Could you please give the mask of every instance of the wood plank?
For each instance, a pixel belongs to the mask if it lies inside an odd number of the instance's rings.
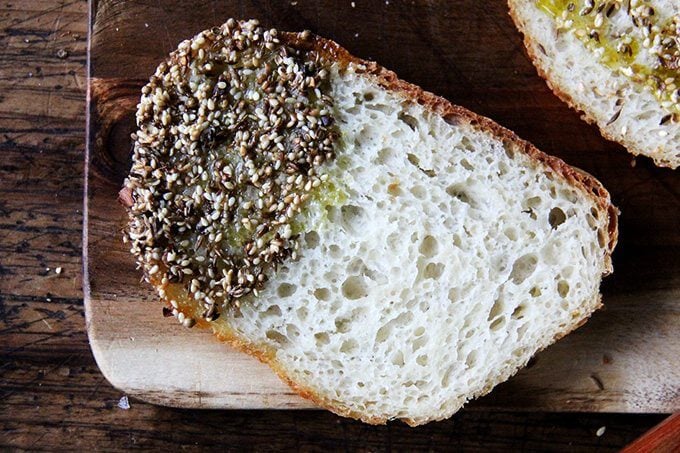
[[[114,200],[129,163],[133,113],[141,85],[165,54],[181,40],[231,17],[258,17],[264,24],[287,30],[308,29],[336,40],[360,57],[374,59],[410,81],[491,118],[550,153],[595,175],[603,182],[622,211],[620,244],[614,256],[615,274],[603,283],[605,310],[596,313],[587,325],[537,356],[535,363],[472,407],[575,411],[662,412],[680,409],[680,340],[677,335],[680,324],[680,181],[674,171],[656,168],[646,159],[633,160],[619,145],[608,142],[551,94],[525,55],[518,35],[508,17],[504,2],[376,1],[341,2],[337,1],[276,3],[204,1],[193,4],[189,15],[182,2],[100,0],[93,4],[91,34],[89,169],[86,268],[90,275],[85,304],[92,348],[103,372],[115,386],[153,402],[184,407],[309,407],[309,403],[296,397],[262,365],[217,343],[205,332],[179,330],[173,322],[162,318],[151,291],[139,282],[139,274],[119,238],[125,214]]]
[[[26,0],[0,3],[0,148],[3,158],[0,168],[0,383],[0,450],[127,451],[135,447],[154,450],[247,448],[257,450],[390,450],[428,451],[453,448],[467,451],[510,450],[545,450],[546,446],[556,451],[616,451],[664,418],[658,415],[518,413],[464,410],[448,421],[411,429],[400,423],[374,427],[319,411],[219,411],[179,410],[147,404],[130,396],[130,410],[116,407],[123,394],[105,381],[92,357],[84,326],[80,271],[84,140],[85,66],[87,4],[85,0]],[[67,58],[56,57],[60,48],[70,51]],[[604,425],[607,433],[598,438],[595,432]],[[63,265],[63,273],[57,278],[54,267]]]

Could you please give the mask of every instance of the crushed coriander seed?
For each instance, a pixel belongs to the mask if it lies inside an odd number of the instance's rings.
[[[133,164],[118,199],[128,208],[130,220],[124,238],[145,274],[145,279],[158,287],[160,296],[166,298],[165,288],[170,284],[182,285],[203,308],[202,318],[209,321],[217,320],[222,310],[230,305],[239,306],[243,297],[258,293],[278,266],[287,260],[297,258],[298,232],[293,230],[312,192],[322,187],[328,177],[322,172],[324,163],[334,158],[334,142],[337,134],[331,114],[333,101],[327,94],[329,72],[317,52],[299,50],[281,43],[277,30],[261,28],[257,21],[239,22],[231,19],[223,25],[203,32],[192,39],[182,42],[166,62],[161,63],[142,92],[137,114],[138,131],[132,135],[134,141]],[[183,326],[192,327],[197,321],[182,313],[173,298],[169,311]],[[312,38],[308,31],[297,35],[303,41]]]

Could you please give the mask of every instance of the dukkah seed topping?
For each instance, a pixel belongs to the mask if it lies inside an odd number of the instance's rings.
[[[169,284],[180,284],[204,307],[203,318],[209,321],[216,320],[222,309],[249,294],[257,294],[276,267],[287,259],[296,257],[297,237],[292,225],[312,193],[320,188],[327,176],[320,173],[323,163],[333,158],[334,129],[331,113],[332,99],[325,93],[329,74],[318,54],[294,49],[281,43],[276,30],[263,30],[256,21],[240,22],[230,19],[227,23],[183,42],[157,70],[143,90],[137,114],[138,131],[134,135],[133,163],[120,198],[129,208],[130,223],[124,236],[147,279],[158,287],[161,297],[166,298],[165,289]],[[169,297],[173,313],[184,326],[191,327],[195,321],[178,311],[176,301]],[[310,39],[309,32],[297,36],[302,40]]]

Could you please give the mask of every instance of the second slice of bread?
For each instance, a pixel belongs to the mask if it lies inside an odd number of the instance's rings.
[[[680,166],[680,113],[675,113],[675,120],[671,119],[678,106],[665,108],[650,90],[645,90],[620,71],[602,64],[597,55],[569,30],[561,30],[551,16],[538,3],[550,3],[550,0],[509,0],[511,15],[519,30],[524,34],[524,42],[530,57],[542,76],[556,95],[582,113],[585,120],[598,126],[603,136],[622,144],[632,153],[652,158],[657,165],[673,168]],[[633,22],[626,12],[626,2],[622,2],[620,8],[614,9],[611,18],[613,33],[629,32],[635,37],[634,44],[642,48],[644,35],[633,27]],[[660,23],[680,14],[680,3],[672,0],[655,0],[648,3],[655,8],[654,21]],[[584,6],[578,2],[574,2],[576,12]],[[604,2],[596,2],[595,8]]]

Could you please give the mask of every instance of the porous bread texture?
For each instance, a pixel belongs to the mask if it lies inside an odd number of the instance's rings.
[[[643,90],[624,75],[600,63],[599,58],[570,32],[558,32],[554,19],[537,6],[535,0],[509,0],[510,12],[515,23],[524,36],[524,42],[532,61],[555,94],[572,107],[582,112],[585,120],[598,126],[603,136],[620,143],[632,154],[651,157],[658,166],[677,168],[680,164],[680,123],[668,121],[663,126],[659,123],[669,112],[650,91]],[[680,2],[673,0],[655,0],[649,3],[655,8],[655,20],[660,23],[669,18],[680,14]],[[628,32],[634,27],[628,15],[621,11],[612,16],[615,29],[619,32]],[[614,115],[621,109],[617,119]]]
[[[327,169],[333,183],[349,196],[342,206],[310,206],[306,233],[302,235],[298,260],[285,263],[258,296],[210,323],[217,335],[266,361],[299,392],[336,413],[376,424],[398,418],[415,425],[450,417],[470,399],[485,393],[524,366],[532,355],[583,323],[600,304],[598,289],[602,275],[610,270],[609,254],[613,245],[607,199],[603,199],[523,151],[522,142],[500,140],[499,135],[463,119],[447,122],[431,108],[414,102],[404,91],[386,91],[374,75],[355,73],[355,63],[344,69],[337,64],[331,77],[336,119],[341,135],[337,157]]]

